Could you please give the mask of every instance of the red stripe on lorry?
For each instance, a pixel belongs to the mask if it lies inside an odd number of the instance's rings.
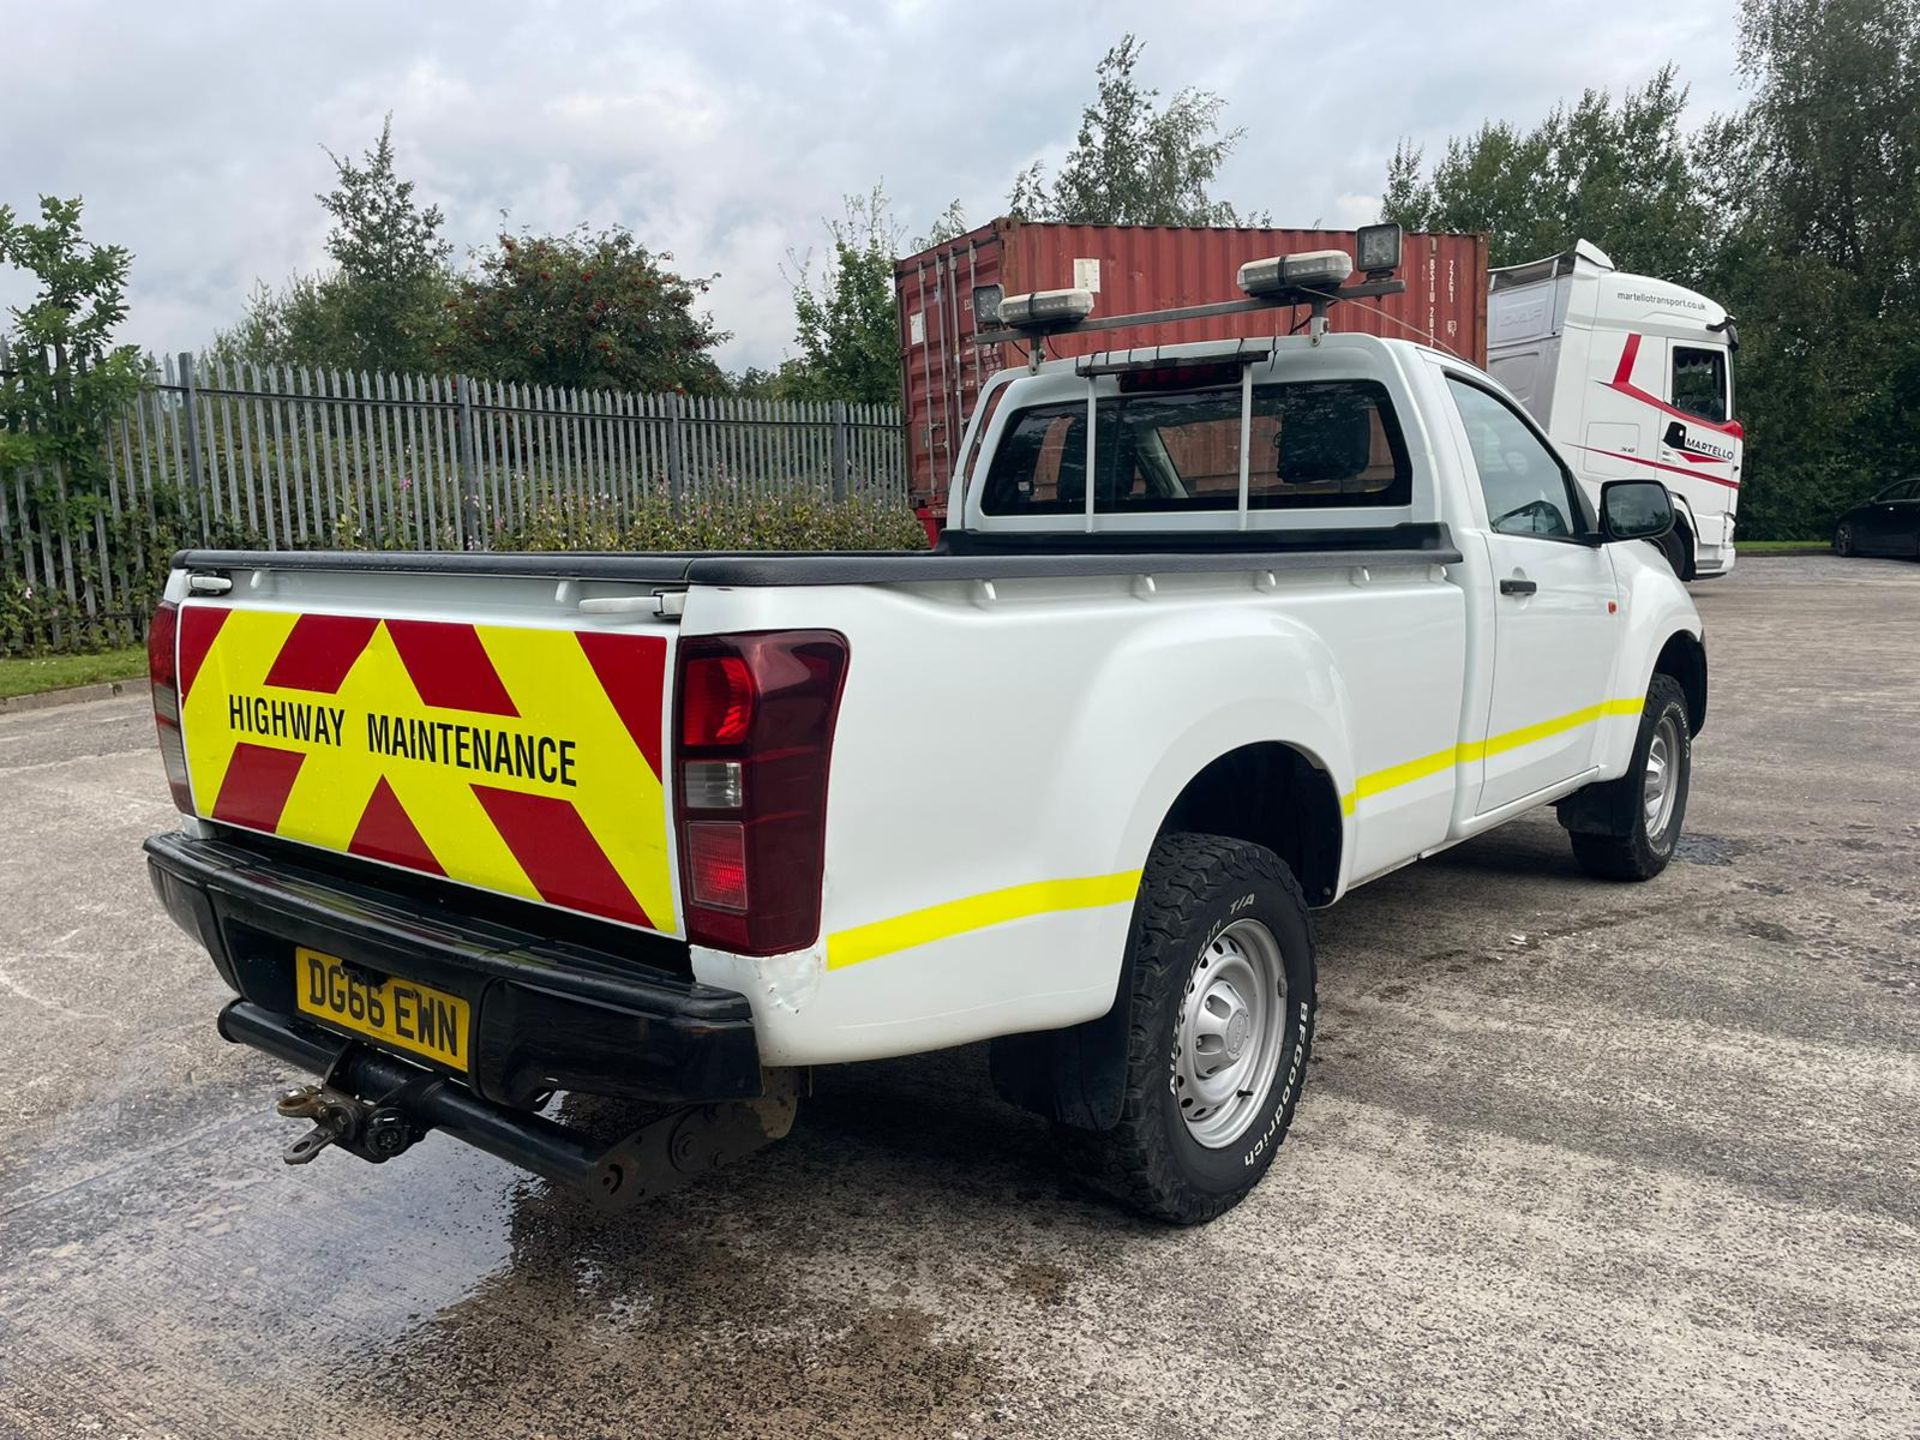
[[[1693,479],[1705,481],[1736,490],[1740,488],[1739,482],[1733,479],[1703,473],[1697,470],[1651,461],[1625,453],[1577,445],[1573,447],[1591,454],[1597,454],[1654,469],[1687,476]]]
[[[1629,333],[1613,381],[1605,382],[1608,388],[1649,405],[1659,411],[1710,431],[1741,437],[1744,431],[1737,421],[1713,422],[1670,404],[1631,383],[1631,374],[1637,359],[1641,336]]]

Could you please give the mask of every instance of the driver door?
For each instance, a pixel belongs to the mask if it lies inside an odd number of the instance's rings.
[[[1477,813],[1484,814],[1583,773],[1590,769],[1621,623],[1616,613],[1618,594],[1611,558],[1604,547],[1587,543],[1590,525],[1572,474],[1534,428],[1503,398],[1462,375],[1448,372],[1448,384],[1464,434],[1466,457],[1476,471],[1487,514],[1486,542],[1495,584],[1493,624],[1494,666],[1484,730],[1484,772]]]

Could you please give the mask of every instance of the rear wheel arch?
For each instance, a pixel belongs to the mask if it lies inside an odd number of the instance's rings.
[[[1269,741],[1243,745],[1216,757],[1187,781],[1163,818],[1154,842],[1181,833],[1249,842],[1271,851],[1290,869],[1310,907],[1329,905],[1339,890],[1345,829],[1339,791],[1331,775],[1310,752],[1288,743]],[[1119,1122],[1124,1097],[1133,989],[1131,945],[1116,969],[1116,1000],[1104,1016],[1062,1029],[1001,1037],[992,1041],[990,1061],[995,1089],[1009,1102],[1054,1121],[1085,1130],[1104,1131]]]
[[[1339,888],[1345,829],[1338,789],[1326,768],[1310,752],[1285,742],[1271,741],[1244,745],[1215,758],[1188,781],[1174,801],[1160,827],[1160,834],[1191,833],[1220,835],[1261,845],[1279,855],[1296,877],[1310,905],[1321,908],[1332,901]]]

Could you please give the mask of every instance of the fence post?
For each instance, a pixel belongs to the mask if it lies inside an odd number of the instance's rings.
[[[668,441],[668,473],[670,510],[676,516],[680,513],[685,483],[685,440],[683,422],[684,398],[678,391],[667,394],[667,410],[670,422]]]
[[[194,493],[200,524],[200,540],[203,545],[212,539],[208,523],[207,497],[202,481],[201,445],[194,358],[190,352],[179,352],[178,357],[180,382],[183,392],[187,455],[187,483]]]
[[[849,453],[848,408],[844,400],[833,400],[831,408],[832,434],[831,443],[831,491],[833,500],[837,503],[846,501],[849,487]]]
[[[489,539],[482,525],[481,498],[477,468],[475,426],[471,378],[463,374],[456,377],[456,387],[459,406],[459,443],[458,460],[461,498],[465,519],[466,549],[489,549]]]

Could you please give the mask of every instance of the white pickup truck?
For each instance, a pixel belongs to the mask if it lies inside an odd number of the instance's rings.
[[[183,824],[146,845],[157,895],[235,991],[220,1030],[321,1077],[280,1102],[313,1125],[287,1155],[302,1162],[330,1145],[381,1161],[437,1128],[614,1204],[632,1201],[786,1132],[810,1068],[989,1040],[1000,1093],[1054,1122],[1064,1157],[1124,1203],[1175,1223],[1208,1220],[1236,1203],[1272,1163],[1304,1086],[1316,1009],[1311,912],[1373,878],[1550,803],[1596,877],[1645,880],[1674,854],[1708,688],[1701,625],[1687,594],[1651,545],[1673,516],[1657,481],[1619,480],[1593,505],[1539,427],[1486,374],[1431,349],[1315,327],[1300,337],[1106,353],[998,375],[973,418],[949,513],[963,518],[932,555],[182,553],[151,631],[152,678],[162,752]],[[557,1093],[623,1097],[652,1107],[632,1134],[599,1137]],[[1007,307],[1045,329],[1049,297]]]

